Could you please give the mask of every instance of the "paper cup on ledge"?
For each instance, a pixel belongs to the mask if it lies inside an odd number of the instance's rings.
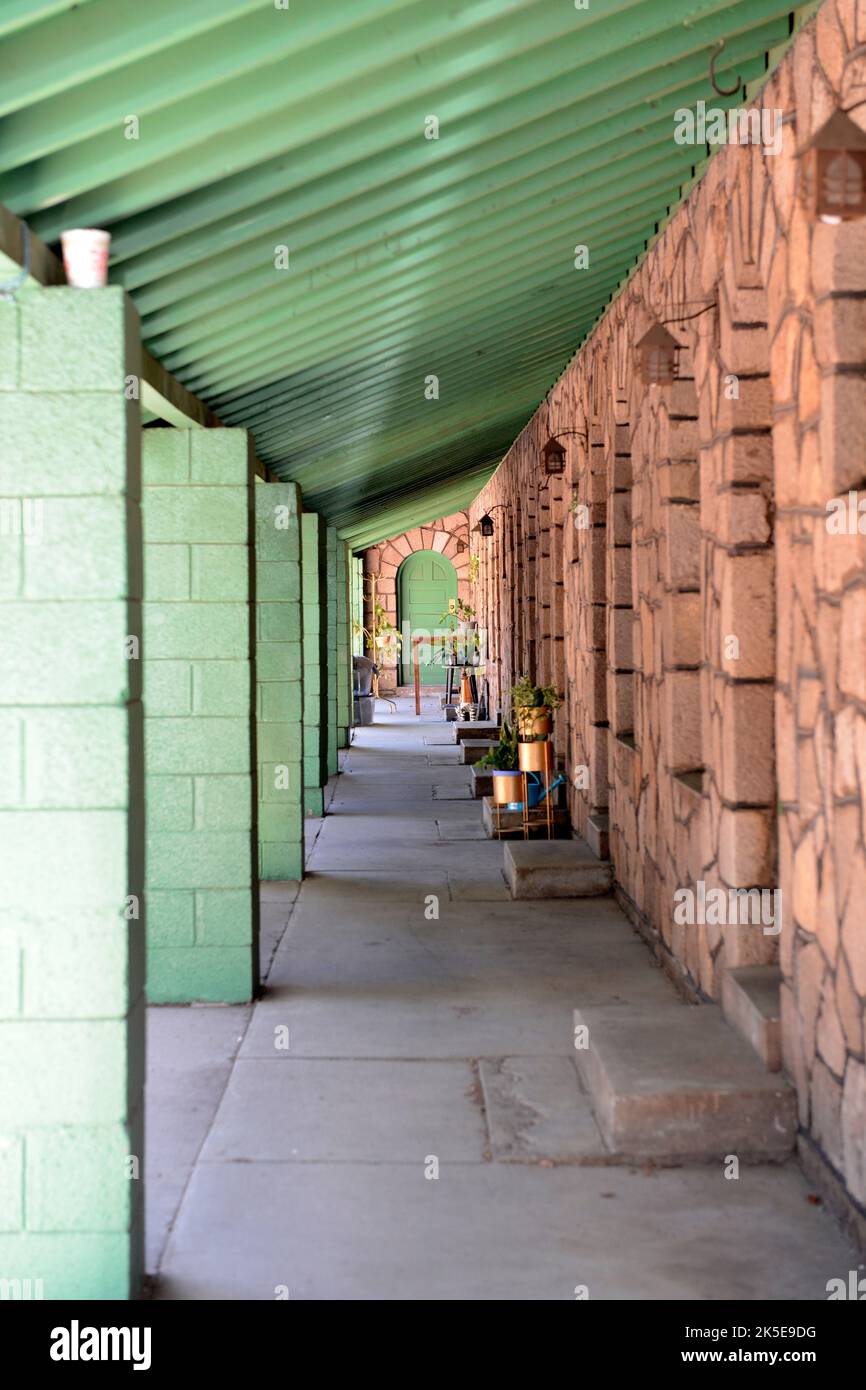
[[[73,287],[87,289],[104,287],[107,283],[109,245],[112,234],[102,229],[70,229],[61,234],[63,257],[68,284]]]

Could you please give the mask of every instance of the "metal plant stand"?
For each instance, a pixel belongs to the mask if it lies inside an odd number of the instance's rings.
[[[543,767],[530,769],[522,767],[522,822],[523,838],[528,840],[532,829],[544,827],[548,841],[554,837],[555,816],[552,798],[550,794],[550,778],[553,771],[553,745],[547,741],[523,746],[532,747],[537,758],[540,750],[544,750],[540,755]],[[539,806],[529,809],[528,780],[530,770],[542,774],[544,778],[545,793]]]

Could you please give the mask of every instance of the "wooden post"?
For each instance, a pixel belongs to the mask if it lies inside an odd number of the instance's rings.
[[[424,639],[418,637],[413,638],[413,665],[415,700],[415,712],[417,717],[420,717],[421,710],[420,695],[420,674],[418,648],[419,642]]]

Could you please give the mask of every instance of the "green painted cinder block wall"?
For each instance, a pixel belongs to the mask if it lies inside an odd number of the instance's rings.
[[[336,714],[338,747],[343,748],[348,744],[350,727],[353,721],[352,698],[352,671],[351,572],[349,551],[346,543],[337,536],[336,547],[336,624],[337,704]]]
[[[253,639],[254,635],[253,512],[253,462],[246,431],[234,429],[186,430],[153,428],[143,431],[144,602],[144,678],[147,809],[148,997],[152,1002],[241,1001],[251,998],[258,982],[258,864],[254,746]]]
[[[256,674],[259,814],[258,818],[259,872],[263,880],[293,880],[303,877],[303,690],[300,489],[295,485],[255,481],[256,536]]]
[[[363,558],[352,556],[350,560],[351,567],[352,645],[352,655],[364,656],[364,641],[363,628],[364,616],[363,593]]]
[[[320,517],[314,513],[304,513],[301,519],[302,537],[303,661],[303,767],[305,816],[322,817],[324,804],[323,789],[327,780],[327,626],[324,531]]]
[[[326,644],[325,682],[326,744],[326,772],[329,777],[338,773],[338,750],[340,746],[338,731],[338,596],[337,562],[338,540],[336,527],[325,527],[324,567],[325,573],[325,622]]]
[[[13,1296],[118,1300],[136,1295],[142,1279],[142,1193],[144,1030],[143,754],[141,688],[140,414],[124,388],[140,373],[137,318],[119,287],[87,292],[58,288],[24,294],[17,303],[0,303],[0,889],[0,1271]]]

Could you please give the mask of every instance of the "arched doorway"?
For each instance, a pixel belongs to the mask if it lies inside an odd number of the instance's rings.
[[[398,622],[401,633],[432,633],[443,627],[442,614],[448,610],[450,600],[456,600],[458,592],[456,571],[451,561],[438,552],[420,549],[404,559],[398,574]],[[446,673],[445,664],[434,662],[420,665],[420,679],[422,684],[444,684]],[[402,684],[411,684],[413,680],[412,651],[411,641],[404,641],[401,653],[400,679]]]

